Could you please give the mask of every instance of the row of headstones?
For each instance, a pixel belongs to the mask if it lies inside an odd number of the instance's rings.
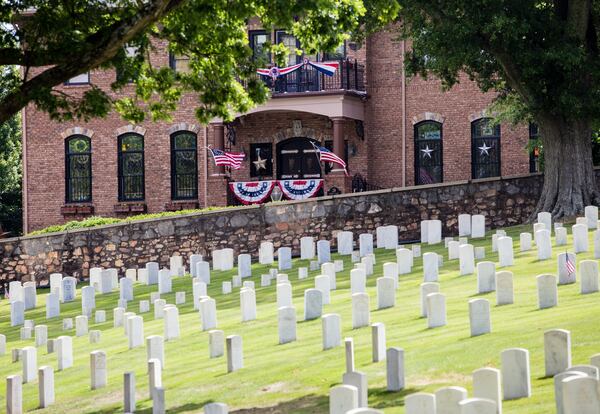
[[[32,382],[38,374],[39,408],[46,408],[54,404],[55,400],[54,377],[54,369],[50,366],[37,367],[37,356],[36,349],[32,347],[27,347],[22,350],[21,357],[23,361],[23,375],[13,375],[6,378],[7,387],[6,398],[7,413],[22,413],[23,396],[22,391],[22,383]],[[147,337],[148,349],[147,353],[148,358],[149,394],[153,402],[153,412],[160,413],[165,413],[164,389],[162,385],[162,370],[164,366],[164,347],[163,338],[159,336]],[[106,352],[99,350],[90,352],[90,388],[94,390],[106,387],[108,382],[108,369]],[[242,367],[241,344],[241,337],[233,335],[227,338],[228,360],[228,366],[229,373]],[[124,412],[135,413],[136,403],[135,376],[133,372],[125,372],[124,377]],[[57,343],[57,352],[62,352],[66,345],[71,347],[66,351],[71,354],[71,359],[67,365],[59,359],[59,371],[72,366],[72,345],[69,337],[61,337]],[[204,407],[205,413],[222,414],[228,412],[227,405],[220,403],[212,403]]]

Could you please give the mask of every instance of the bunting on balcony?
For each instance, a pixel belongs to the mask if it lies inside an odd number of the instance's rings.
[[[243,182],[233,182],[229,183],[230,188],[237,199],[245,205],[261,203],[270,195],[276,183],[275,179],[265,181]]]
[[[279,180],[278,183],[284,195],[288,198],[294,200],[303,200],[315,196],[323,185],[323,179],[312,179],[310,180]]]
[[[262,76],[269,77],[273,79],[277,79],[278,77],[286,75],[295,71],[299,69],[305,65],[309,65],[316,69],[319,72],[324,74],[328,76],[333,76],[339,67],[339,62],[312,62],[307,59],[303,59],[305,60],[301,63],[283,68],[279,68],[276,66],[266,69],[258,69],[257,73]]]

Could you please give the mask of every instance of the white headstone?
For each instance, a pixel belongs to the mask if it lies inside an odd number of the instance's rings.
[[[352,296],[352,328],[355,329],[369,325],[370,318],[369,309],[369,295],[366,293],[353,293]]]
[[[217,328],[217,320],[216,303],[214,299],[207,297],[200,300],[200,314],[202,325],[202,330],[205,331]]]
[[[337,233],[337,248],[338,254],[343,255],[351,255],[353,250],[353,233],[349,231],[342,231]]]
[[[577,224],[572,227],[573,239],[573,247],[575,253],[586,252],[588,251],[588,229],[587,225],[581,224]]]
[[[475,265],[474,260],[474,252],[473,245],[469,244],[459,246],[459,263],[460,275],[468,275],[473,273]]]
[[[425,282],[434,282],[438,281],[438,258],[437,253],[428,252],[423,254],[423,271],[424,275],[423,280]]]
[[[399,391],[405,388],[404,361],[404,353],[403,349],[395,347],[389,347],[386,352],[386,367],[387,389],[389,391]]]
[[[459,236],[465,236],[467,237],[471,235],[471,215],[469,214],[459,214],[458,217],[458,224]]]
[[[467,398],[467,391],[465,388],[456,386],[449,386],[438,389],[435,393],[436,414],[461,414],[461,409],[458,403]]]
[[[591,229],[596,229],[598,226],[598,207],[596,206],[586,206],[585,209],[585,216],[587,220],[588,228]]]
[[[46,295],[46,319],[56,318],[60,316],[60,308],[59,293],[51,293]]]
[[[440,289],[439,284],[439,283],[429,282],[420,284],[421,300],[421,317],[427,317],[427,295],[431,293],[439,293]]]
[[[54,381],[54,369],[50,366],[43,366],[38,368],[38,375],[39,383],[38,381],[39,397],[39,408],[47,408],[55,402]]]
[[[547,274],[545,275],[540,275],[536,277],[537,282],[538,300],[538,305],[539,309],[543,309],[553,307],[558,305],[558,297],[557,280],[556,276]]]
[[[179,338],[180,334],[179,311],[177,307],[173,305],[169,305],[164,308],[164,339],[167,341]]]
[[[560,227],[555,229],[555,242],[556,246],[562,246],[567,245],[567,229],[564,227]]]
[[[472,215],[471,230],[471,237],[474,238],[481,238],[485,237],[485,216],[481,215]]]
[[[498,238],[498,243],[499,265],[500,267],[511,266],[513,265],[514,259],[513,245],[512,238],[504,236]]]
[[[340,385],[331,387],[329,397],[329,414],[346,414],[353,409],[358,408],[358,389],[351,385]]]
[[[513,276],[512,272],[506,271],[496,272],[496,305],[505,305],[514,303],[513,282]]]
[[[322,333],[323,351],[331,348],[336,347],[341,345],[341,317],[337,314],[327,314],[322,316]]]
[[[305,290],[304,297],[304,320],[312,320],[321,317],[323,305],[322,300],[323,295],[321,290],[314,288],[316,289],[309,289]]]
[[[469,315],[471,332],[471,336],[476,336],[492,332],[491,330],[490,302],[486,299],[480,298],[469,300]]]
[[[23,383],[28,383],[36,380],[38,367],[37,366],[37,349],[32,346],[27,346],[21,349],[22,373]]]
[[[323,304],[325,305],[330,303],[330,283],[329,276],[325,275],[320,275],[315,277],[314,281],[316,290],[317,288],[322,292]]]
[[[561,329],[555,329],[544,332],[544,344],[545,366],[545,376],[550,377],[567,370],[571,365],[571,340],[569,331]]]
[[[243,368],[243,360],[242,337],[238,335],[231,335],[226,337],[227,357],[227,372],[233,372]]]
[[[529,359],[529,351],[522,348],[511,348],[502,351],[501,356],[502,387],[503,389],[503,399],[508,400],[531,397],[531,385]]]
[[[106,352],[97,350],[90,353],[91,380],[91,389],[93,390],[105,387],[107,384],[107,363]]]
[[[238,272],[238,276],[243,277],[241,278],[250,277],[252,274],[251,263],[251,255],[249,254],[241,254],[237,256]]]
[[[143,318],[140,316],[130,316],[123,322],[127,324],[127,332],[129,347],[131,349],[144,345],[144,333]]]
[[[477,263],[477,291],[479,294],[484,293],[491,292],[495,290],[496,267],[494,262],[485,261]]]
[[[10,304],[10,326],[17,326],[25,324],[25,302],[18,300]]]
[[[278,268],[280,271],[283,270],[287,270],[292,268],[292,252],[290,247],[282,247],[278,249],[277,257],[278,255]]]
[[[329,241],[325,240],[321,240],[317,241],[317,251],[318,263],[321,264],[332,261],[331,260],[330,245]]]
[[[225,336],[223,330],[209,330],[209,358],[216,358],[220,357],[224,355],[225,341]]]
[[[295,309],[290,306],[287,306],[278,308],[278,324],[279,340],[279,344],[283,344],[295,341],[296,339],[296,316]]]
[[[244,322],[249,321],[256,320],[257,316],[256,299],[256,295],[254,289],[246,288],[241,288],[240,293],[241,321]]]
[[[526,233],[520,233],[520,251],[523,252],[528,251],[531,249],[532,245],[532,237],[531,233],[528,233],[524,232]]]
[[[427,320],[428,328],[433,328],[442,326],[446,325],[446,307],[445,296],[440,293],[431,293],[426,296],[427,304]]]
[[[494,413],[501,414],[502,412],[502,403],[501,380],[500,370],[488,367],[484,367],[476,370],[473,373],[473,396],[477,398],[483,398],[494,401],[498,410]]]
[[[274,261],[274,246],[272,242],[264,241],[260,243],[259,254],[259,264],[272,264]]]
[[[377,279],[376,283],[377,287],[377,309],[383,309],[395,306],[395,295],[396,293],[395,282],[393,278],[386,277],[382,277]]]
[[[405,398],[405,414],[436,414],[436,404],[435,395],[430,393],[423,393],[418,393],[409,394]]]
[[[368,255],[369,254],[373,253],[373,235],[369,233],[364,233],[359,235],[359,251],[360,257],[363,257]]]
[[[535,236],[538,254],[538,260],[546,260],[551,258],[552,254],[552,247],[551,242],[550,231],[545,229],[535,231]]]
[[[72,338],[69,336],[61,336],[56,339],[55,344],[55,352],[57,356],[58,366],[58,370],[60,371],[64,370],[73,366],[73,357]]]
[[[558,283],[559,285],[575,283],[576,281],[576,270],[571,272],[567,265],[567,258],[571,265],[576,269],[576,258],[575,254],[566,252],[558,254],[558,270]]]
[[[386,336],[385,325],[380,322],[371,325],[372,339],[372,362],[378,362],[383,361],[386,357]]]

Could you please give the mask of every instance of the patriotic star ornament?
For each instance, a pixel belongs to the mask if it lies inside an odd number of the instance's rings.
[[[266,165],[267,159],[262,159],[259,154],[257,157],[257,160],[253,161],[253,165],[254,164],[257,171],[259,171],[262,169],[266,170]]]
[[[489,150],[493,147],[487,145],[484,141],[483,144],[480,148],[479,146],[478,148],[480,151],[480,155],[485,155],[489,156]]]
[[[430,159],[432,158],[431,154],[434,150],[429,148],[427,144],[426,147],[423,149],[421,149],[422,154],[423,152],[423,157],[429,157]]]

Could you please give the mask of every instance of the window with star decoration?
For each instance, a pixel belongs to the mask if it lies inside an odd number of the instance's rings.
[[[442,124],[434,121],[424,121],[415,125],[414,129],[415,149],[415,181],[416,185],[431,184],[443,182],[443,157]]]
[[[492,118],[482,118],[471,123],[472,161],[472,178],[474,179],[500,176],[501,167],[500,160],[501,162],[500,145],[501,130],[499,124],[494,124]]]
[[[271,177],[273,174],[272,145],[271,143],[256,143],[250,145],[250,177]]]

